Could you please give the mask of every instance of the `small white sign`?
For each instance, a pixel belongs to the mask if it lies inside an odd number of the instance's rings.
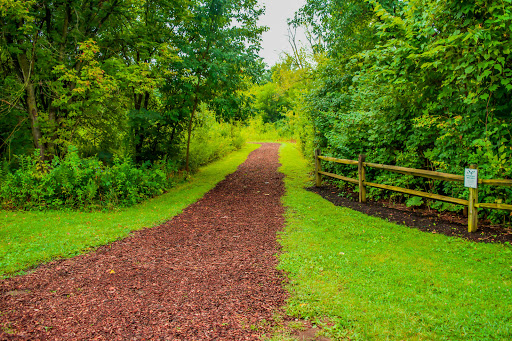
[[[478,188],[478,170],[476,169],[465,168],[464,181],[464,186],[470,188]]]

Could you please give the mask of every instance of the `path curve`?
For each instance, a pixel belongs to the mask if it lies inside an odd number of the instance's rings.
[[[276,269],[279,246],[276,240],[276,232],[284,227],[283,208],[279,199],[284,194],[283,175],[277,171],[279,144],[265,144],[255,150],[241,166],[200,200],[186,209],[178,216],[158,227],[136,232],[127,238],[103,247],[92,253],[44,265],[27,275],[0,281],[0,339],[13,340],[257,340],[259,336],[270,328],[273,315],[284,305],[286,294],[282,286],[285,277]]]

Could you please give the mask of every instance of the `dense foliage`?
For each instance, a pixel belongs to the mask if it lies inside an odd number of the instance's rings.
[[[139,167],[135,167],[130,159],[114,158],[112,166],[105,166],[97,158],[79,158],[76,149],[72,148],[63,159],[56,157],[51,161],[40,161],[37,156],[20,156],[20,168],[4,177],[0,189],[0,196],[3,208],[16,208],[33,209],[60,208],[65,207],[80,208],[97,206],[102,207],[128,206],[158,194],[162,194],[164,190],[172,186],[172,172],[176,170],[174,164],[159,163],[154,165],[155,169],[149,170],[149,164],[144,164]]]
[[[169,158],[162,158],[153,162],[147,161],[137,165],[132,158],[115,156],[107,163],[95,157],[80,157],[76,147],[71,146],[63,158],[56,156],[51,160],[40,161],[37,151],[32,155],[21,155],[16,158],[16,168],[12,171],[4,170],[0,172],[0,208],[37,210],[73,208],[78,209],[110,209],[129,206],[165,192],[184,178],[185,174],[179,171],[185,164]],[[199,167],[211,162],[242,146],[244,142],[239,129],[228,124],[217,122],[213,113],[202,107],[196,120],[198,125],[192,136],[190,169],[195,172]]]
[[[281,60],[269,70],[259,82],[252,85],[246,92],[246,97],[250,99],[250,110],[251,118],[245,122],[247,127],[244,131],[251,140],[294,140],[299,136],[304,135],[301,127],[305,125],[299,122],[306,117],[302,114],[303,103],[303,96],[308,85],[307,80],[309,76],[309,64],[304,54],[297,54],[293,56],[289,54],[283,53]]]
[[[13,177],[25,170],[28,177],[32,173],[17,161],[29,154],[38,172],[59,167],[61,160],[67,160],[69,147],[76,147],[79,157],[100,159],[103,167],[112,167],[116,160],[130,161],[132,168],[149,172],[163,162],[169,162],[190,170],[222,153],[215,150],[227,150],[241,145],[234,133],[238,121],[247,116],[246,103],[243,93],[253,79],[258,78],[264,67],[258,54],[263,29],[256,22],[262,11],[255,0],[140,0],[73,0],[61,1],[7,0],[0,3],[0,157],[14,172]],[[207,140],[219,129],[218,122],[234,123],[229,138],[212,139],[208,148],[192,143]],[[87,173],[89,158],[74,164],[81,164]],[[200,148],[210,153],[205,155],[195,152],[195,160],[190,155]],[[199,137],[193,132],[197,127],[203,136]],[[205,116],[215,119],[205,125]],[[33,150],[38,154],[38,160],[33,159]]]
[[[313,68],[303,108],[307,121],[308,139],[314,139],[314,146],[322,149],[324,154],[356,160],[359,154],[366,154],[369,161],[373,162],[461,174],[470,163],[478,163],[481,178],[512,178],[512,135],[511,128],[512,64],[511,49],[512,1],[443,1],[425,0],[397,1],[347,1],[333,0],[327,1],[309,0],[297,14],[292,24],[306,26],[315,37],[313,48],[316,64]],[[385,172],[370,172],[369,179],[379,182],[461,197],[467,196],[467,189],[457,184],[419,179]],[[482,202],[512,202],[512,189],[505,187],[493,187],[481,186],[479,195]],[[509,213],[504,211],[485,212],[496,221],[510,221]],[[462,209],[446,204],[432,201],[431,206],[442,209]],[[353,168],[332,165],[347,174],[355,172]],[[395,194],[374,190],[370,194],[377,197]],[[409,204],[419,204],[423,201],[409,200]]]

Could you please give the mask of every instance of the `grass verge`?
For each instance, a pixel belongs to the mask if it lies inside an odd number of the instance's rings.
[[[425,233],[333,205],[319,196],[303,189],[306,184],[312,184],[306,175],[311,170],[292,144],[284,144],[281,149],[281,170],[285,175],[286,195],[282,198],[286,209],[286,226],[279,238],[284,250],[280,258],[280,269],[288,273],[290,297],[286,307],[287,313],[292,316],[312,320],[324,330],[325,334],[335,340],[512,340],[512,249],[506,245],[476,243],[440,235]]]
[[[249,153],[260,146],[253,144],[247,144],[240,150],[230,154],[226,157],[201,169],[188,181],[177,186],[164,195],[154,198],[133,207],[111,212],[83,212],[67,211],[19,212],[0,211],[0,277],[6,277],[28,268],[53,259],[73,256],[124,237],[132,231],[155,226],[169,219],[178,214],[185,208],[199,199],[227,175],[235,171],[238,166],[246,159]]]

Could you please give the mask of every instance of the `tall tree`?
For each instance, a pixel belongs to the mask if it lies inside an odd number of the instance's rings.
[[[175,143],[175,138],[181,129],[182,123],[182,116],[167,108],[159,95],[159,90],[165,83],[166,77],[173,74],[175,70],[169,69],[169,64],[179,61],[177,45],[181,38],[178,32],[190,23],[190,8],[194,1],[186,0],[178,1],[162,0],[146,0],[137,7],[136,19],[132,25],[125,27],[120,33],[121,37],[115,37],[112,44],[117,44],[123,65],[117,68],[117,73],[121,79],[120,85],[129,103],[129,111],[128,115],[131,139],[135,159],[139,162],[156,159],[170,153]]]
[[[173,110],[185,111],[188,116],[186,160],[186,169],[189,169],[189,160],[190,142],[195,114],[200,103],[212,104],[214,99],[227,94],[234,94],[246,84],[244,77],[258,74],[261,70],[261,61],[257,54],[260,48],[261,34],[265,28],[257,26],[257,20],[264,10],[258,8],[256,0],[209,0],[197,2],[192,8],[192,16],[189,23],[179,28],[178,32],[183,38],[179,45],[181,60],[171,64],[169,68],[175,72],[167,81],[167,86],[163,88],[166,94],[167,106]],[[235,113],[239,110],[221,110],[222,113]],[[237,102],[230,101],[231,106]]]
[[[97,66],[91,63],[90,55],[80,56],[91,51],[85,42],[95,39],[99,41],[127,19],[130,20],[130,2],[122,0],[109,1],[95,0],[70,0],[61,2],[24,0],[20,1],[7,0],[2,3],[1,18],[2,34],[0,42],[1,52],[8,57],[2,60],[3,68],[9,70],[8,77],[12,85],[20,90],[23,105],[31,123],[32,136],[34,147],[39,150],[41,159],[47,157],[47,153],[53,153],[55,133],[62,126],[73,129],[80,123],[79,114],[62,105],[64,100],[76,101],[77,98],[59,98],[55,91],[55,84],[62,75],[54,72],[57,67],[64,68],[78,77],[69,77],[56,87],[66,89],[71,93],[77,94],[81,91],[77,82],[85,66],[92,72]],[[83,79],[82,89],[93,86],[89,80]],[[107,50],[103,50],[106,57],[111,53]],[[78,48],[80,43],[84,44],[81,49]]]
[[[138,109],[148,106],[149,100],[163,78],[169,60],[176,56],[177,52],[172,45],[178,26],[185,18],[190,1],[152,0],[143,1],[123,0],[69,0],[61,1],[5,0],[0,5],[1,25],[0,50],[2,69],[6,77],[2,85],[10,87],[14,95],[4,100],[1,105],[16,103],[17,95],[31,124],[33,144],[43,159],[57,153],[61,146],[73,140],[80,129],[100,130],[123,121],[119,116],[131,108]]]

